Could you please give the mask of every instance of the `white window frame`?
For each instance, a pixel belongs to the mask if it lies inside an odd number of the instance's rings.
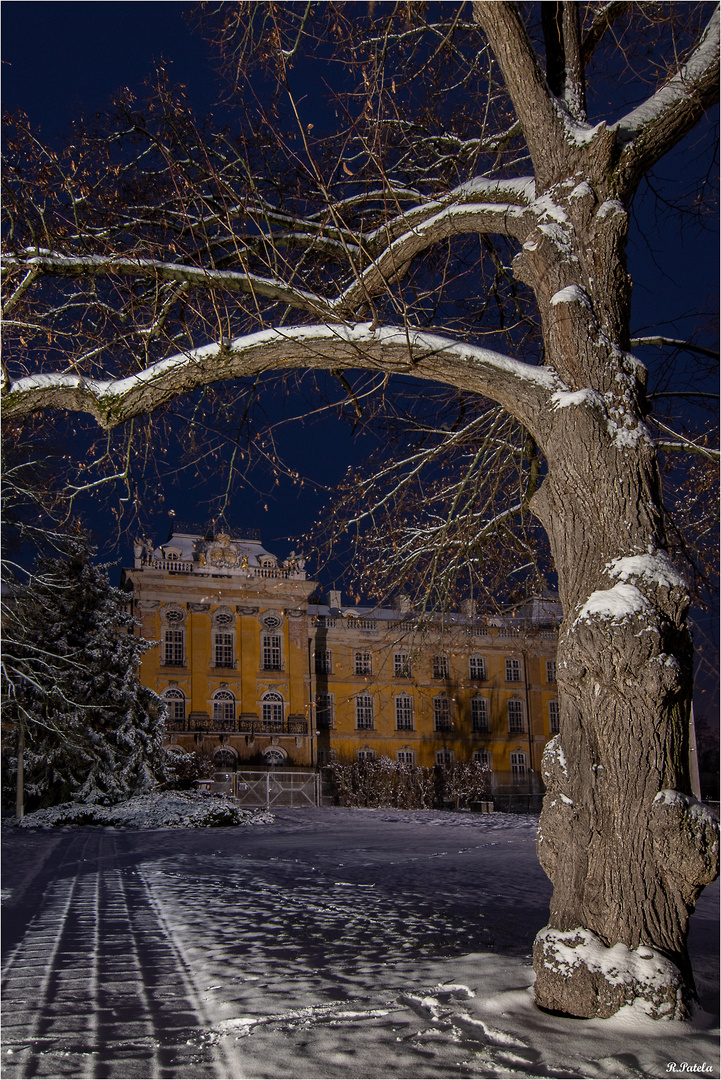
[[[393,654],[393,673],[394,677],[407,678],[412,678],[412,664],[410,654],[403,652],[397,652]]]
[[[472,733],[488,733],[490,730],[490,718],[489,701],[483,695],[478,694],[471,698],[471,727]]]
[[[416,753],[414,750],[404,749],[396,751],[396,760],[398,764],[410,765],[413,766],[416,762]]]
[[[369,694],[358,694],[355,698],[355,726],[357,730],[374,730],[374,703],[373,696]]]
[[[441,766],[453,764],[455,761],[455,753],[452,751],[447,749],[437,750],[435,756],[435,764]]]
[[[432,657],[432,679],[449,679],[450,668],[448,656],[444,654],[434,654]]]
[[[223,721],[235,719],[237,703],[236,697],[231,690],[224,688],[218,690],[212,695],[213,717],[214,721],[219,720]]]
[[[510,754],[511,773],[513,780],[525,780],[527,777],[526,760],[526,756],[525,752],[519,751],[515,751]]]
[[[517,683],[522,681],[521,668],[521,662],[520,658],[514,657],[505,657],[505,681]]]
[[[335,721],[335,703],[333,694],[323,691],[317,691],[315,700],[316,718],[316,725],[326,730],[334,727]]]
[[[549,724],[549,731],[551,735],[559,734],[560,728],[560,708],[558,699],[555,699],[548,702]]]
[[[163,666],[181,667],[185,666],[185,628],[173,626],[171,627],[166,627],[163,632]]]
[[[472,759],[475,762],[488,767],[490,771],[493,771],[492,751],[485,749],[481,749],[473,752]]]
[[[373,674],[373,655],[371,651],[367,650],[356,650],[354,653],[354,674],[358,676],[368,676]]]
[[[487,664],[485,656],[473,655],[469,657],[469,679],[477,681],[487,681]]]
[[[219,668],[235,668],[235,636],[233,630],[219,629],[214,629],[213,641],[214,667]]]
[[[333,673],[333,653],[331,649],[320,649],[316,648],[314,652],[314,669],[316,674],[324,675]]]
[[[409,694],[397,694],[394,701],[395,727],[397,731],[410,731],[414,730],[414,704],[413,697]]]
[[[186,717],[187,701],[186,696],[183,691],[176,687],[169,687],[162,692],[162,697],[168,709],[168,719],[175,721],[185,721]]]
[[[553,659],[546,659],[546,681],[551,684],[557,684],[557,661]]]
[[[524,702],[517,698],[512,698],[507,701],[506,705],[507,709],[508,729],[508,734],[524,734],[526,731]]]
[[[434,732],[450,731],[453,727],[451,701],[446,694],[438,694],[433,699],[433,710]]]
[[[280,630],[270,630],[264,629],[261,633],[260,645],[261,649],[261,670],[270,671],[268,670],[280,671],[284,670],[283,663],[283,636]]]
[[[273,690],[265,692],[262,697],[260,702],[261,706],[261,722],[278,725],[282,728],[284,724],[285,714],[285,703],[281,694],[278,691]]]
[[[356,751],[356,761],[372,761],[376,759],[376,751],[370,748],[363,748]]]

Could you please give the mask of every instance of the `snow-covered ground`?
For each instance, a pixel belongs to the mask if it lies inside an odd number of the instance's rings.
[[[543,1014],[533,1006],[530,955],[533,937],[545,920],[550,887],[534,856],[535,817],[324,808],[277,811],[273,823],[251,828],[129,830],[114,828],[3,829],[5,910],[4,1075],[10,1077],[276,1078],[615,1077],[718,1076],[718,884],[706,889],[692,922],[691,947],[705,1012],[691,1024],[651,1022],[631,1008],[607,1021],[574,1021]]]

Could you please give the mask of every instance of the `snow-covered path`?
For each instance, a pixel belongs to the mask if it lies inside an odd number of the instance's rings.
[[[693,1075],[681,1065],[707,1066],[706,1076],[719,1076],[717,1033],[702,1028],[718,1018],[702,1015],[695,1026],[646,1021],[631,1010],[611,1021],[570,1021],[542,1014],[532,1005],[530,951],[534,935],[545,919],[550,888],[534,857],[535,818],[423,812],[311,809],[280,812],[272,825],[204,830],[129,830],[90,828],[3,830],[5,911],[4,924],[4,1077],[230,1078],[415,1077],[650,1077]],[[705,1009],[715,1008],[718,979],[717,884],[702,895],[690,941]]]

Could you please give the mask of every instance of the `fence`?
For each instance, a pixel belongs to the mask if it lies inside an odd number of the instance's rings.
[[[319,806],[319,776],[313,772],[273,770],[263,771],[240,771],[234,774],[234,793],[242,806],[289,807]]]

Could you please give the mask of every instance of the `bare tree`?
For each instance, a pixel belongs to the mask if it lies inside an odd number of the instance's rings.
[[[537,490],[522,500],[546,529],[565,615],[559,643],[560,732],[544,753],[545,800],[537,851],[554,887],[549,923],[535,941],[537,1003],[576,1016],[606,1016],[639,997],[654,1015],[684,1017],[695,992],[686,947],[688,918],[700,890],[717,874],[718,838],[714,818],[690,798],[688,731],[693,669],[686,580],[671,556],[644,367],[630,351],[631,280],[624,261],[631,205],[642,178],[694,128],[718,98],[718,11],[708,4],[547,3],[537,6],[495,2],[454,5],[371,5],[225,4],[206,9],[248,123],[222,132],[199,126],[161,71],[144,111],[128,92],[102,130],[79,126],[63,152],[52,153],[20,121],[5,163],[7,367],[3,413],[10,422],[43,410],[90,414],[108,432],[142,420],[189,395],[194,408],[220,383],[293,368],[328,371],[350,387],[352,370],[440,383],[497,404],[528,433],[540,456]],[[629,75],[621,119],[589,122],[588,102],[607,76],[621,86]],[[309,115],[298,74],[311,56],[317,65],[314,87],[337,81]],[[252,99],[259,84],[268,90],[265,108]],[[672,432],[663,441],[696,448]]]

